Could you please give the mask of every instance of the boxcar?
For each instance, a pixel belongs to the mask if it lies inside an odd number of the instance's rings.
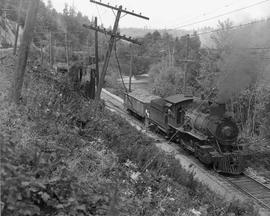
[[[147,108],[148,108],[151,101],[151,100],[160,98],[159,96],[153,95],[146,91],[142,90],[135,90],[129,93],[125,93],[124,100],[124,105],[126,109],[134,113],[143,118],[145,118],[145,112]]]

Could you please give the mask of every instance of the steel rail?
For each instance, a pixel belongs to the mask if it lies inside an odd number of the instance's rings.
[[[269,184],[265,184],[261,182],[254,177],[250,175],[245,172],[244,171],[244,175],[254,181],[260,184],[270,191],[270,183]],[[270,182],[270,180],[268,181]]]
[[[225,177],[225,178],[230,184],[243,193],[249,196],[250,197],[263,207],[270,210],[270,188],[266,185],[262,183],[250,176],[246,174],[245,174],[240,177],[233,179],[235,178],[229,177]],[[260,197],[262,195],[269,195],[269,197],[267,198],[269,201],[264,200],[264,198],[257,197],[259,196],[257,195],[256,197],[256,194],[252,193],[251,189],[252,190],[256,189],[256,188],[252,187],[253,188],[248,188],[248,183],[252,183],[251,182],[255,183],[258,189],[261,189],[262,187],[267,189],[266,190],[265,193],[260,193]],[[246,183],[240,182],[244,180],[248,180],[247,181]]]

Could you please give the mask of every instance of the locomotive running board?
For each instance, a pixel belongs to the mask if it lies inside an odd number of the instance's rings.
[[[176,128],[177,130],[183,133],[189,134],[190,135],[202,141],[207,140],[208,137],[203,135],[204,134],[201,134],[194,130],[189,131],[185,131],[183,127],[178,127],[180,128]]]

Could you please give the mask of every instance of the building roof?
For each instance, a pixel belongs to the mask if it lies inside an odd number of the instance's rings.
[[[166,100],[166,101],[170,103],[175,104],[185,101],[193,100],[193,98],[194,97],[186,96],[183,94],[177,94],[175,95],[170,96],[164,99]]]

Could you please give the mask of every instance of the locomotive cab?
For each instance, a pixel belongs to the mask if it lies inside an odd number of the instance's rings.
[[[168,120],[168,125],[173,128],[178,128],[184,124],[185,112],[187,106],[193,101],[193,97],[190,96],[186,96],[182,94],[179,94],[175,95],[165,98],[165,101],[169,104],[170,104]]]
[[[151,101],[149,108],[150,113],[149,118],[150,122],[151,122],[155,125],[161,130],[167,134],[169,133],[168,120],[169,122],[169,115],[171,115],[171,104],[167,103],[164,99],[160,98],[161,99],[155,99]]]

